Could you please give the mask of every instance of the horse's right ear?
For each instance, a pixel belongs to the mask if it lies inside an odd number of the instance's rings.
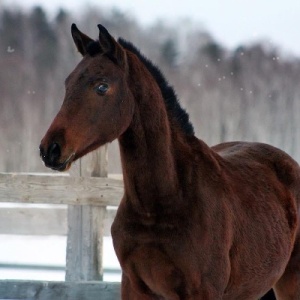
[[[81,32],[74,23],[73,23],[71,27],[71,32],[73,39],[78,51],[80,52],[83,57],[87,52],[87,45],[92,42],[95,41],[89,37]]]
[[[101,49],[103,53],[107,55],[115,62],[120,66],[124,68],[126,67],[126,57],[124,49],[122,48],[110,34],[104,26],[100,24],[98,24],[99,32],[99,44]]]

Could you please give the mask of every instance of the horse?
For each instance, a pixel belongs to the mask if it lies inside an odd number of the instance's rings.
[[[187,112],[181,106],[174,90],[157,66],[148,59],[131,43],[121,38],[116,40],[103,25],[99,25],[99,39],[95,40],[80,31],[76,25],[72,23],[71,34],[82,59],[65,80],[65,97],[61,107],[42,140],[40,146],[40,155],[46,166],[59,171],[68,170],[74,161],[97,148],[116,139],[119,144],[124,184],[124,194],[117,211],[111,230],[114,248],[122,269],[121,296],[123,300],[249,300],[258,299],[273,288],[277,298],[283,300],[300,299],[300,236],[299,232],[300,168],[296,161],[283,151],[270,145],[252,142],[227,142],[211,147],[196,137]]]

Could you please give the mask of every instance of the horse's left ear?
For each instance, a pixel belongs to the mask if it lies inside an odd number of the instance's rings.
[[[106,54],[107,55],[119,65],[122,67],[126,67],[126,55],[124,49],[117,42],[109,33],[105,27],[100,24],[98,24],[99,32],[99,42],[102,52]]]
[[[74,23],[73,23],[71,27],[71,32],[73,39],[78,51],[80,52],[83,57],[87,52],[87,48],[88,44],[94,41],[94,40],[89,37],[81,32]]]

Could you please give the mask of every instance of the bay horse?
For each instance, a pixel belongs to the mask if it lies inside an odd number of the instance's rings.
[[[123,300],[256,300],[273,287],[277,298],[283,300],[300,299],[300,241],[299,228],[300,166],[286,153],[272,146],[261,143],[239,142],[228,142],[211,147],[196,137],[187,113],[180,105],[173,88],[167,82],[160,70],[132,44],[122,39],[115,40],[103,26],[99,25],[99,40],[94,40],[83,33],[73,24],[71,28],[72,37],[82,59],[65,81],[66,91],[63,104],[41,142],[40,154],[46,166],[59,171],[66,171],[75,160],[104,144],[118,139],[120,150],[124,182],[124,194],[111,229],[114,247],[122,269],[121,295]]]

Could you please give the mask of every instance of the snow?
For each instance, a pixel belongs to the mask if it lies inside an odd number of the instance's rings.
[[[33,280],[60,281],[64,281],[66,272],[58,270],[38,270],[20,269],[4,268],[2,264],[13,264],[59,266],[64,268],[66,261],[66,236],[32,236],[10,235],[0,235],[0,279]],[[120,269],[119,264],[114,252],[111,237],[104,237],[103,262],[103,267],[106,269]],[[108,274],[104,273],[104,281],[120,281],[121,277],[120,273],[116,274]]]

